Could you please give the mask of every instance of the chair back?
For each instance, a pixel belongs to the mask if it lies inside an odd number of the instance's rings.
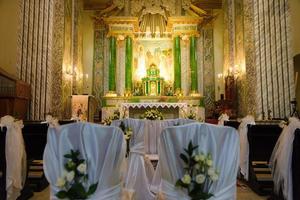
[[[253,161],[269,161],[270,158],[275,145],[282,131],[282,128],[277,125],[270,124],[266,124],[262,125],[261,124],[257,125],[248,125],[248,131],[247,135],[249,144],[249,164]]]
[[[47,138],[48,124],[44,123],[41,123],[41,121],[24,121],[24,126],[22,130],[23,135],[24,139],[27,156],[28,161],[29,160],[42,160],[43,158],[43,153],[47,142]],[[59,124],[63,125],[66,124],[70,123],[74,123],[76,121],[70,120],[62,120],[64,121],[59,121]]]
[[[103,126],[96,124],[79,122],[71,124],[64,125],[57,128],[48,128],[47,143],[44,153],[44,170],[51,187],[51,198],[54,198],[55,194],[60,190],[56,185],[57,179],[63,175],[64,166],[68,159],[64,157],[64,155],[70,153],[70,150],[79,150],[81,158],[86,160],[87,164],[87,171],[89,179],[87,183],[92,184],[99,183],[96,191],[92,198],[95,199],[103,199],[105,195],[106,197],[110,195],[113,200],[120,193],[121,189],[120,185],[121,181],[121,171],[120,173],[121,166],[125,157],[125,151],[126,147],[124,137],[122,132],[119,128],[113,127]]]
[[[27,159],[30,160],[42,160],[43,156],[44,149],[46,145],[47,139],[47,135],[48,125],[46,124],[41,124],[40,121],[26,121],[22,130],[23,135],[24,139],[25,147],[27,155]]]
[[[240,124],[240,122],[234,120],[230,120],[228,121],[224,121],[224,126],[227,126],[232,127],[236,129],[238,129],[238,128]]]
[[[300,170],[299,172],[300,166],[300,129],[296,129],[295,133],[295,137],[293,143],[293,147],[292,162],[292,166],[293,192],[293,199],[295,200],[300,199]]]
[[[146,120],[145,123],[145,152],[148,154],[157,154],[158,152],[159,139],[162,132],[165,128],[173,126],[177,126],[187,124],[196,122],[195,120],[187,119],[169,119],[165,120]]]
[[[5,148],[5,144],[6,132],[7,128],[5,126],[4,128],[0,128],[0,199],[6,199],[6,165]]]
[[[183,149],[187,147],[190,141],[192,141],[193,145],[199,145],[197,153],[203,152],[204,154],[210,153],[214,162],[214,167],[220,171],[219,180],[213,183],[209,190],[215,197],[215,199],[220,199],[224,200],[235,199],[236,191],[236,179],[239,161],[239,137],[235,129],[229,127],[219,126],[201,123],[194,123],[186,125],[166,128],[160,136],[159,157],[159,162],[162,178],[162,183],[165,181],[174,186],[177,180],[183,177],[185,164],[179,157],[180,153],[183,153]],[[177,199],[175,198],[165,198],[168,199]]]

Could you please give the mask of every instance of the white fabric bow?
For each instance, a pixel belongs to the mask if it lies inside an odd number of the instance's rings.
[[[16,120],[11,116],[7,115],[0,119],[0,127],[7,127],[5,146],[6,166],[6,182],[7,200],[14,200],[18,198],[23,187],[25,182],[26,176],[26,155],[23,138],[21,130],[23,127],[23,120]]]
[[[218,119],[218,125],[224,125],[224,121],[228,121],[229,120],[229,116],[225,113],[223,113],[223,115],[222,113]]]
[[[23,128],[23,124],[22,120],[20,120],[16,121],[12,116],[8,115],[5,116],[0,119],[0,126],[1,128],[6,127],[11,127],[13,126]]]
[[[46,123],[49,124],[49,127],[54,128],[59,127],[59,125],[58,120],[50,115],[47,115],[46,117],[46,121],[41,122],[42,124]]]
[[[240,138],[240,164],[241,172],[246,180],[248,180],[248,176],[249,170],[248,171],[249,157],[249,145],[247,136],[248,128],[247,130],[247,125],[250,124],[255,125],[255,121],[253,116],[249,115],[248,115],[242,119],[238,129],[238,131]]]
[[[284,127],[282,132],[273,150],[272,155],[270,159],[271,169],[272,167],[272,173],[274,184],[274,188],[275,192],[279,193],[279,190],[282,189],[283,195],[287,200],[293,200],[293,189],[292,172],[291,167],[292,163],[293,143],[295,134],[294,133],[296,129],[300,128],[300,123],[299,119],[293,117],[289,119],[289,125]]]

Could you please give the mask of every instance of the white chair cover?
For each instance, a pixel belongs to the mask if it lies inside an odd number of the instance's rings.
[[[120,172],[121,166],[125,157],[125,142],[123,134],[119,128],[113,127],[101,126],[96,124],[86,123],[74,123],[62,126],[58,129],[49,127],[47,138],[47,144],[44,153],[44,172],[50,184],[51,190],[51,199],[56,199],[55,195],[60,189],[55,185],[58,178],[63,176],[64,166],[67,159],[63,156],[71,150],[79,150],[83,159],[87,160],[87,172],[89,176],[88,184],[93,184],[98,182],[98,186],[96,192],[92,195],[90,199],[101,200],[116,200],[121,198],[121,174]]]
[[[247,126],[248,124],[255,125],[255,121],[253,116],[248,115],[242,119],[238,129],[238,131],[240,138],[240,171],[243,176],[244,176],[245,180],[248,180],[249,172],[249,146],[247,134],[248,130]]]
[[[224,113],[220,115],[218,119],[218,125],[224,125],[224,121],[228,121],[229,120],[229,116],[225,113]]]
[[[213,183],[209,190],[215,196],[210,199],[221,200],[232,200],[236,198],[236,182],[239,160],[239,138],[236,130],[230,127],[224,127],[200,123],[191,124],[175,127],[166,128],[161,135],[160,140],[159,154],[160,174],[162,174],[162,180],[159,189],[158,196],[160,199],[173,200],[188,200],[190,199],[184,191],[175,187],[175,182],[184,175],[183,169],[185,165],[179,156],[188,145],[191,140],[194,145],[199,145],[197,152],[211,153],[214,163],[215,168],[219,170],[220,172],[218,181]]]
[[[52,115],[47,115],[46,118],[46,120],[40,123],[43,124],[45,123],[49,125],[49,127],[54,128],[56,127],[57,129],[59,126],[58,119],[51,116]]]
[[[155,196],[150,192],[149,186],[152,179],[154,173],[154,169],[150,161],[145,158],[144,141],[144,135],[146,120],[132,119],[123,119],[125,120],[117,120],[112,122],[112,126],[119,126],[122,121],[126,127],[130,127],[132,129],[133,133],[130,140],[130,152],[127,163],[128,168],[126,170],[125,174],[124,187],[127,192],[131,192],[131,196],[127,199],[134,199],[153,200]]]
[[[145,128],[144,132],[145,136],[145,150],[146,154],[157,154],[158,152],[158,147],[160,135],[162,132],[164,128],[171,126],[176,126],[191,123],[197,122],[195,120],[187,119],[179,119],[181,118],[177,119],[159,120],[145,120]]]
[[[6,165],[6,182],[7,200],[14,200],[18,198],[23,187],[26,179],[26,155],[23,136],[22,135],[23,121],[17,121],[11,116],[8,115],[1,118],[0,123],[0,127],[7,127],[5,147]]]
[[[293,200],[293,189],[292,172],[291,167],[292,163],[293,143],[295,134],[294,133],[297,128],[300,128],[300,123],[299,119],[295,118],[289,118],[289,125],[284,127],[280,136],[273,150],[270,160],[272,170],[272,174],[274,183],[274,188],[275,192],[279,193],[281,187],[284,196],[286,200]]]
[[[147,146],[149,151],[151,149],[153,153],[157,152],[157,148],[158,144],[159,136],[164,128],[168,126],[181,125],[187,123],[195,122],[193,120],[185,119],[163,120],[156,120],[152,121],[150,120],[132,119],[128,118],[123,120],[118,120],[112,122],[112,126],[119,126],[122,121],[126,127],[130,127],[133,131],[133,134],[130,141],[130,155],[128,159],[128,167],[124,182],[125,184],[125,190],[134,192],[134,199],[141,200],[139,199],[147,200],[151,200],[156,197],[151,193],[150,189],[150,185],[154,174],[154,170],[153,166],[150,161],[144,156],[146,151],[144,146]]]

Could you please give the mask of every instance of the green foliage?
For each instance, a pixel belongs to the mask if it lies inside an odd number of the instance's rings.
[[[105,125],[109,125],[107,126],[111,125],[112,121],[115,120],[119,120],[120,118],[120,111],[119,110],[115,110],[112,116],[110,116],[105,119],[104,119],[102,123]]]
[[[126,127],[123,121],[121,121],[120,128],[123,132],[126,140],[126,157],[130,156],[129,155],[130,149],[130,140],[132,135],[132,131],[130,127]]]
[[[84,159],[80,159],[80,153],[78,150],[74,151],[75,150],[70,150],[70,153],[64,155],[64,157],[69,160],[64,164],[64,165],[66,172],[63,176],[58,179],[56,184],[61,190],[55,194],[60,199],[68,199],[72,200],[79,199],[86,199],[90,196],[96,191],[98,184],[98,183],[93,184],[88,187],[88,189],[85,188],[86,184],[88,180],[88,175],[86,172],[86,162]]]
[[[184,168],[185,174],[182,178],[176,181],[175,186],[183,188],[187,190],[187,194],[191,197],[192,200],[204,200],[208,199],[214,195],[210,193],[209,194],[208,190],[212,183],[218,179],[218,174],[213,167],[213,163],[212,158],[210,154],[205,155],[202,153],[196,155],[195,151],[198,147],[197,145],[193,146],[192,141],[190,141],[187,148],[184,148],[184,152],[179,155],[180,159],[184,162],[185,166]]]

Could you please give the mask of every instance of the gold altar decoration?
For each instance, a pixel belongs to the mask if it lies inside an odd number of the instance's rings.
[[[136,17],[120,17],[114,16],[116,17],[112,17],[104,18],[104,22],[108,27],[108,32],[107,37],[113,36],[117,36],[117,37],[121,35],[124,37],[128,36],[133,37],[135,32],[137,32],[139,31],[139,27],[138,18]]]
[[[163,85],[164,80],[161,76],[160,78],[160,71],[155,64],[151,64],[149,68],[147,70],[147,76],[143,78],[142,79],[144,94],[147,96],[158,96],[162,95]]]
[[[172,33],[173,38],[174,37],[179,36],[199,36],[198,27],[198,25],[202,23],[203,22],[203,18],[202,17],[188,16],[178,16],[174,17],[170,17],[168,18],[167,31]]]

